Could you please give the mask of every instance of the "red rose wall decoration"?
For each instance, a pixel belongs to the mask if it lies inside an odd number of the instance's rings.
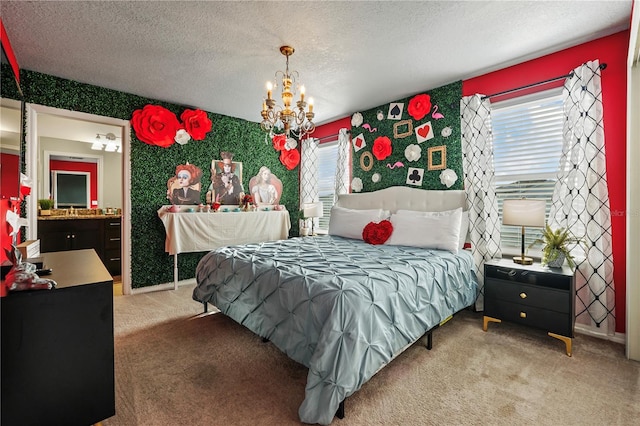
[[[376,138],[373,145],[372,151],[374,156],[380,161],[384,160],[391,154],[392,150],[391,140],[386,136],[381,136]]]
[[[280,152],[280,161],[288,170],[292,170],[299,164],[300,160],[300,152],[296,149],[289,149],[291,150],[282,149]]]
[[[205,112],[201,110],[193,110],[187,109],[181,114],[182,124],[179,121],[174,113],[163,107],[158,105],[146,105],[141,109],[134,111],[132,117],[131,122],[138,139],[145,143],[166,148],[178,141],[182,144],[186,143],[190,138],[197,140],[203,140],[208,132],[211,130],[212,123]],[[188,134],[188,136],[184,134],[185,130]]]
[[[131,122],[138,138],[145,143],[162,147],[167,147],[173,144],[176,133],[181,127],[179,122],[174,113],[161,106],[155,105],[146,105],[143,109],[134,111]]]
[[[273,135],[272,142],[273,146],[276,151],[281,151],[284,149],[286,142],[286,135],[284,134]]]
[[[380,245],[385,243],[391,235],[393,231],[393,227],[392,223],[388,220],[384,220],[378,223],[372,222],[367,224],[364,228],[362,233],[363,239],[366,242],[373,245]]]
[[[431,103],[430,96],[426,94],[419,94],[414,97],[410,100],[408,105],[407,110],[409,114],[413,119],[417,121],[423,119],[430,112],[431,108]]]
[[[207,132],[211,131],[212,123],[205,112],[201,110],[194,110],[186,109],[181,115],[180,117],[183,123],[185,129],[194,140],[203,140]]]

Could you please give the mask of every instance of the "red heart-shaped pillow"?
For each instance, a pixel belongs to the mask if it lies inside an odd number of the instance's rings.
[[[374,222],[368,223],[364,228],[362,233],[363,239],[367,243],[375,245],[384,244],[388,239],[391,235],[393,230],[393,226],[389,220],[384,220],[378,223]]]

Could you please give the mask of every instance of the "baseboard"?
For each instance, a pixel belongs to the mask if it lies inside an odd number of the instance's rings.
[[[626,344],[626,334],[617,332],[613,335],[609,335],[595,331],[591,328],[581,325],[575,324],[575,332],[585,335],[611,341],[617,343]]]
[[[131,295],[151,292],[166,290],[174,290],[174,282],[169,282],[171,283],[166,283],[138,288],[131,289]],[[196,283],[195,278],[190,279],[178,281],[178,287],[188,285],[195,285]]]

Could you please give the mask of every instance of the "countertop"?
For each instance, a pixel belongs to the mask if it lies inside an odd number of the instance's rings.
[[[68,216],[62,215],[38,216],[38,220],[46,221],[67,220],[73,220],[78,219],[82,220],[87,219],[104,219],[121,218],[121,215],[91,214],[93,215],[66,215]]]

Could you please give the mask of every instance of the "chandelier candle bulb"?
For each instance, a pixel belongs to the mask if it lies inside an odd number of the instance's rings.
[[[314,104],[313,98],[309,98],[309,112],[313,112],[313,102]]]
[[[300,101],[303,102],[304,102],[305,92],[305,88],[306,87],[302,86],[300,88]]]
[[[271,82],[267,82],[267,98],[270,99],[271,99],[272,95],[272,92],[273,86]]]

